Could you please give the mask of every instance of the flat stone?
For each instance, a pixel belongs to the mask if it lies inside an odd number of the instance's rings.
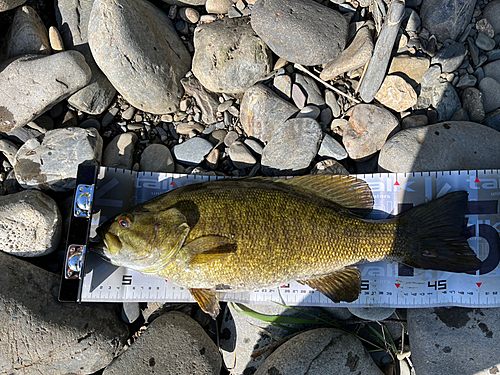
[[[407,3],[404,4],[407,6],[407,8],[405,8],[405,14],[403,20],[401,24],[405,29],[408,32],[417,32],[419,29],[421,25],[421,20],[416,11],[410,8],[409,9]]]
[[[175,172],[175,165],[170,151],[165,145],[159,144],[151,144],[145,148],[141,155],[140,164],[140,171],[157,172],[163,172],[167,173],[171,172]]]
[[[477,78],[474,76],[470,74],[464,74],[459,80],[456,86],[456,88],[460,89],[464,89],[468,87],[473,87],[475,86],[477,82]]]
[[[490,1],[486,7],[484,8],[483,13],[484,17],[486,18],[493,28],[495,33],[496,34],[500,34],[500,0],[493,0],[495,1]]]
[[[254,137],[264,142],[268,142],[273,136],[277,129],[281,128],[283,123],[293,115],[298,112],[297,108],[279,96],[266,86],[261,84],[257,84],[246,91],[241,102],[240,111],[240,120],[245,133],[250,137]]]
[[[494,79],[498,82],[500,82],[500,60],[498,60],[487,64],[483,66],[484,75],[485,77],[489,77]]]
[[[333,328],[320,328],[304,332],[290,339],[273,352],[257,370],[254,375],[282,374],[293,375],[302,375],[307,373],[316,374],[344,374],[355,373],[379,375],[383,374],[371,358],[369,354],[359,340],[349,333]]]
[[[148,2],[139,2],[132,0],[102,0],[94,3],[88,25],[88,42],[95,61],[113,85],[131,105],[141,110],[157,114],[171,113],[175,111],[184,92],[180,80],[189,70],[191,66],[191,57],[174,28],[171,21],[165,13]]]
[[[251,23],[253,28],[276,55],[290,62],[306,65],[318,65],[328,63],[342,52],[346,44],[348,25],[344,17],[339,13],[312,0],[269,0],[265,1],[257,1],[253,7]]]
[[[466,55],[467,51],[463,43],[454,42],[448,46],[438,51],[431,61],[431,64],[439,64],[441,67],[443,73],[448,72],[452,72],[456,70],[462,63]]]
[[[359,104],[354,107],[349,120],[349,124],[345,128],[343,132],[343,143],[349,155],[353,159],[359,159],[367,157],[373,154],[382,148],[387,138],[391,132],[399,126],[398,120],[387,110],[371,104]]]
[[[265,44],[255,33],[249,23],[248,18],[229,19],[224,18],[214,22],[200,25],[195,29],[194,38],[195,53],[193,57],[193,73],[200,81],[204,87],[213,92],[236,93],[243,93],[271,70],[271,53]]]
[[[230,7],[234,4],[232,0],[206,0],[205,6],[207,13],[220,14],[227,14],[228,12],[229,7]]]
[[[319,156],[335,158],[333,159],[340,160],[346,159],[348,155],[346,151],[343,146],[328,134],[324,133],[323,138],[318,153]]]
[[[422,24],[430,33],[435,35],[438,41],[443,42],[447,39],[456,40],[463,32],[472,19],[473,12],[476,4],[476,0],[423,0],[420,10],[420,16],[422,20]]]
[[[359,318],[367,320],[376,321],[382,321],[388,318],[393,315],[396,310],[395,308],[384,308],[380,307],[376,308],[375,307],[365,308],[351,307],[347,307],[351,313]]]
[[[408,80],[409,83],[413,83],[411,80],[416,84],[421,84],[423,76],[428,69],[430,65],[429,59],[425,57],[421,57],[406,55],[397,55],[392,58],[391,63],[389,67],[388,74],[396,73],[399,74],[403,74],[406,79],[407,76],[410,80]]]
[[[196,9],[188,7],[183,7],[179,9],[178,13],[181,19],[182,19],[187,22],[193,23],[194,24],[198,22],[200,18],[200,14],[199,13]]]
[[[228,133],[226,130],[222,129],[216,129],[218,130],[214,130],[210,135],[208,139],[214,146],[219,145],[224,143],[224,140],[226,136]]]
[[[47,29],[34,9],[29,6],[22,6],[16,10],[10,27],[6,35],[5,60],[27,54],[37,55],[49,55],[51,52]]]
[[[221,369],[222,361],[216,345],[198,323],[188,316],[180,312],[173,311],[164,314],[153,320],[145,332],[140,335],[129,348],[107,367],[103,373],[105,375],[123,374],[124,375],[154,373],[186,375],[218,375]]]
[[[36,257],[46,255],[54,251],[57,247],[59,243],[61,232],[62,219],[57,204],[53,199],[41,192],[36,190],[27,190],[18,193],[0,196],[0,250],[17,256],[26,257]]]
[[[82,55],[76,51],[66,51],[54,55],[43,57],[35,55],[26,55],[3,63],[0,69],[0,131],[5,132],[11,131],[22,127],[88,83],[91,77],[91,72]]]
[[[397,112],[402,112],[414,106],[417,102],[417,96],[412,86],[399,76],[395,75],[387,75],[375,97],[380,103],[392,109]]]
[[[187,135],[191,133],[192,131],[196,131],[197,133],[201,133],[203,132],[205,128],[200,124],[196,123],[192,122],[194,123],[180,123],[176,128],[177,133],[183,135]]]
[[[316,120],[319,116],[321,112],[319,108],[316,106],[312,105],[308,105],[308,106],[303,107],[296,116],[296,118],[311,118]]]
[[[230,147],[233,143],[237,141],[239,137],[239,134],[235,131],[229,131],[224,138],[224,144],[228,147]]]
[[[217,122],[217,110],[219,103],[217,94],[207,91],[196,77],[192,76],[191,77],[182,79],[181,83],[187,93],[195,98],[197,106],[201,109],[201,118],[204,123],[209,125]]]
[[[469,122],[455,122],[450,121],[401,131],[388,140],[380,151],[379,164],[379,171],[402,172],[441,171],[455,170],[494,169],[500,162],[500,155],[495,151],[500,140],[500,132],[480,124]],[[437,156],[435,150],[446,150]]]
[[[326,108],[322,110],[320,114],[320,124],[322,124],[328,126],[329,126],[333,119],[333,116],[332,111],[330,108]]]
[[[297,108],[302,109],[306,104],[307,97],[302,88],[298,85],[293,83],[292,87],[292,91],[291,93],[293,101]]]
[[[264,148],[261,161],[262,167],[262,171],[267,175],[293,175],[302,174],[308,168],[318,151],[322,134],[320,126],[315,120],[308,118],[291,119],[284,122],[282,126],[277,129]]]
[[[122,306],[121,316],[123,321],[130,324],[135,322],[142,314],[141,313],[140,307],[138,302],[124,302]]]
[[[229,156],[236,168],[241,169],[251,167],[257,163],[256,159],[243,143],[239,141],[235,141],[230,145],[229,150]]]
[[[98,131],[92,128],[87,129],[73,128],[63,128],[49,131],[44,134],[26,141],[20,148],[15,157],[14,169],[16,174],[16,178],[20,185],[28,189],[50,189],[54,191],[68,191],[74,189],[76,180],[78,165],[82,163],[89,164],[100,163],[103,143]]]
[[[198,137],[195,137],[175,146],[172,151],[175,158],[179,163],[189,166],[198,166],[204,159],[206,155],[210,152],[213,147],[210,142],[202,138]]]
[[[494,79],[489,77],[484,77],[479,84],[479,89],[483,95],[483,102],[485,114],[499,108],[500,106],[500,83]]]
[[[92,77],[89,83],[83,88],[68,98],[69,104],[79,110],[86,113],[95,115],[103,113],[110,105],[116,93],[116,89],[106,77],[96,63],[90,49],[88,42],[88,25],[94,1],[66,0],[59,0],[55,2],[56,10],[56,20],[66,49],[76,50],[83,54],[87,63],[91,69]]]
[[[103,166],[113,168],[118,168],[131,170],[133,165],[133,157],[135,149],[135,143],[137,142],[138,138],[136,134],[132,132],[118,134],[108,145],[104,150],[103,155]]]
[[[54,52],[54,53],[61,52],[65,50],[64,45],[64,43],[61,35],[56,27],[52,26],[50,26],[48,31],[49,41],[51,47]]]
[[[9,338],[0,343],[0,373],[13,374],[92,374],[108,365],[122,348],[129,335],[127,327],[116,315],[113,304],[88,303],[57,303],[61,277],[10,255],[0,252],[0,273],[2,277],[2,286],[0,293],[0,332],[1,338]]]
[[[12,9],[25,3],[27,1],[25,0],[0,0],[0,12],[3,12]]]
[[[470,121],[474,122],[481,123],[485,117],[485,112],[483,102],[483,95],[480,90],[474,87],[469,87],[464,90],[462,94],[463,107],[467,112],[469,116]]]
[[[338,103],[336,94],[332,91],[328,90],[326,90],[325,95],[325,102],[328,107],[332,110],[332,114],[334,118],[336,118],[340,117],[341,113],[341,109]]]
[[[324,109],[326,105],[323,95],[320,90],[314,79],[311,77],[296,73],[294,75],[294,86],[298,86],[306,96],[306,105],[315,105],[320,109]]]
[[[263,149],[263,147],[260,142],[257,141],[253,139],[248,138],[244,140],[244,144],[250,148],[255,154],[262,155]]]
[[[320,78],[324,80],[330,80],[344,73],[364,66],[371,58],[374,46],[371,33],[368,27],[362,27],[357,33],[354,39],[351,43],[341,54],[325,65],[323,70],[320,75]]]
[[[131,106],[125,110],[121,115],[122,119],[127,120],[127,121],[131,120],[135,113],[137,109],[132,106]]]
[[[500,60],[500,49],[497,48],[490,51],[486,52],[487,58],[488,56],[488,61],[495,61]]]
[[[290,76],[288,75],[279,75],[274,78],[273,82],[273,86],[278,94],[279,95],[285,99],[290,99],[292,94],[292,81]]]
[[[497,354],[500,349],[500,343],[498,339],[498,326],[500,319],[500,310],[496,308],[488,309],[474,309],[454,307],[440,307],[427,309],[408,309],[408,328],[411,350],[411,358],[416,374],[432,373],[438,375],[449,374],[451,368],[460,369],[460,373],[467,374],[488,375],[500,373],[500,362]]]
[[[477,36],[475,43],[476,43],[477,47],[485,51],[489,51],[494,49],[496,42],[491,38],[480,32]]]
[[[414,115],[412,116],[408,116],[403,118],[401,124],[403,130],[412,128],[422,126],[428,125],[428,120],[427,116],[423,115]]]

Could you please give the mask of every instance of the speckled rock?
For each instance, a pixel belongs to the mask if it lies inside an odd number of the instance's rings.
[[[346,43],[348,25],[344,17],[339,13],[312,0],[268,0],[256,2],[252,10],[252,18],[251,23],[254,30],[278,56],[288,61],[305,65],[317,65],[328,63],[342,52]]]
[[[464,90],[462,94],[463,107],[467,112],[469,116],[470,121],[480,123],[484,120],[485,116],[485,112],[483,102],[483,96],[480,90],[474,87],[469,87]]]
[[[107,167],[127,169],[132,169],[133,163],[133,156],[135,148],[135,144],[138,138],[136,134],[132,132],[118,134],[108,145],[103,152],[103,166]]]
[[[271,68],[271,54],[265,43],[255,33],[249,23],[248,17],[234,19],[224,18],[214,22],[200,25],[195,29],[194,39],[195,53],[193,57],[193,72],[205,88],[213,92],[236,93],[242,93],[257,82],[260,78],[269,72]]]
[[[500,132],[480,124],[469,122],[458,122],[450,121],[401,131],[386,142],[380,152],[379,161],[379,170],[394,172],[417,172],[434,170],[438,171],[480,169],[493,169],[500,165],[500,155],[497,151],[497,146],[500,141]],[[442,152],[436,158],[436,150],[447,150]]]
[[[387,75],[385,78],[380,88],[375,97],[380,103],[392,109],[397,112],[402,112],[413,106],[417,103],[417,95],[411,85],[398,75]]]
[[[140,164],[140,171],[159,172],[175,172],[175,164],[173,158],[169,149],[165,145],[159,144],[152,144],[145,148],[141,155]]]
[[[170,113],[176,110],[184,91],[180,81],[191,67],[191,57],[178,35],[170,20],[165,13],[148,2],[129,0],[99,0],[93,5],[88,28],[88,42],[93,56],[97,64],[109,80],[128,102],[138,109],[156,114]]]

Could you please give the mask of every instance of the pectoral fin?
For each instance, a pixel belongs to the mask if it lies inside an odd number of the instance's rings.
[[[231,255],[236,252],[236,244],[231,242],[228,238],[221,236],[204,236],[195,239],[184,246],[180,255],[183,256],[186,263],[191,265],[211,262],[223,259]]]
[[[361,291],[361,273],[359,269],[354,267],[345,267],[345,268],[336,272],[323,277],[309,280],[299,281],[300,283],[305,284],[317,290],[326,296],[334,302],[339,302],[343,301],[348,302],[353,302],[358,298]]]
[[[219,303],[216,293],[214,289],[189,289],[193,297],[199,305],[202,310],[210,315],[215,320],[218,314],[220,310]]]

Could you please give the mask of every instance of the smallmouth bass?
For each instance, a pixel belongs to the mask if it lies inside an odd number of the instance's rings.
[[[202,309],[215,318],[219,312],[216,290],[247,291],[268,287],[276,287],[296,280],[318,290],[335,302],[356,300],[360,294],[361,276],[356,264],[385,260],[399,262],[418,268],[460,272],[472,271],[481,268],[481,263],[463,235],[465,210],[468,198],[467,192],[455,192],[413,208],[394,218],[385,220],[371,220],[363,218],[373,207],[373,196],[366,182],[350,176],[309,175],[287,179],[252,178],[226,179],[189,185],[175,189],[137,206],[103,224],[97,231],[103,239],[102,255],[114,264],[166,279],[189,290]]]

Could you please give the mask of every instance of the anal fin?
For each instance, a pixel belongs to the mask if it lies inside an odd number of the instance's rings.
[[[306,284],[312,288],[317,290],[336,303],[343,301],[348,302],[353,302],[358,298],[361,291],[361,273],[359,269],[354,267],[347,267],[326,276],[308,280],[298,281],[303,284]]]
[[[193,297],[199,305],[202,310],[208,314],[215,320],[220,311],[219,302],[216,293],[215,289],[199,289],[192,288],[190,291]]]

